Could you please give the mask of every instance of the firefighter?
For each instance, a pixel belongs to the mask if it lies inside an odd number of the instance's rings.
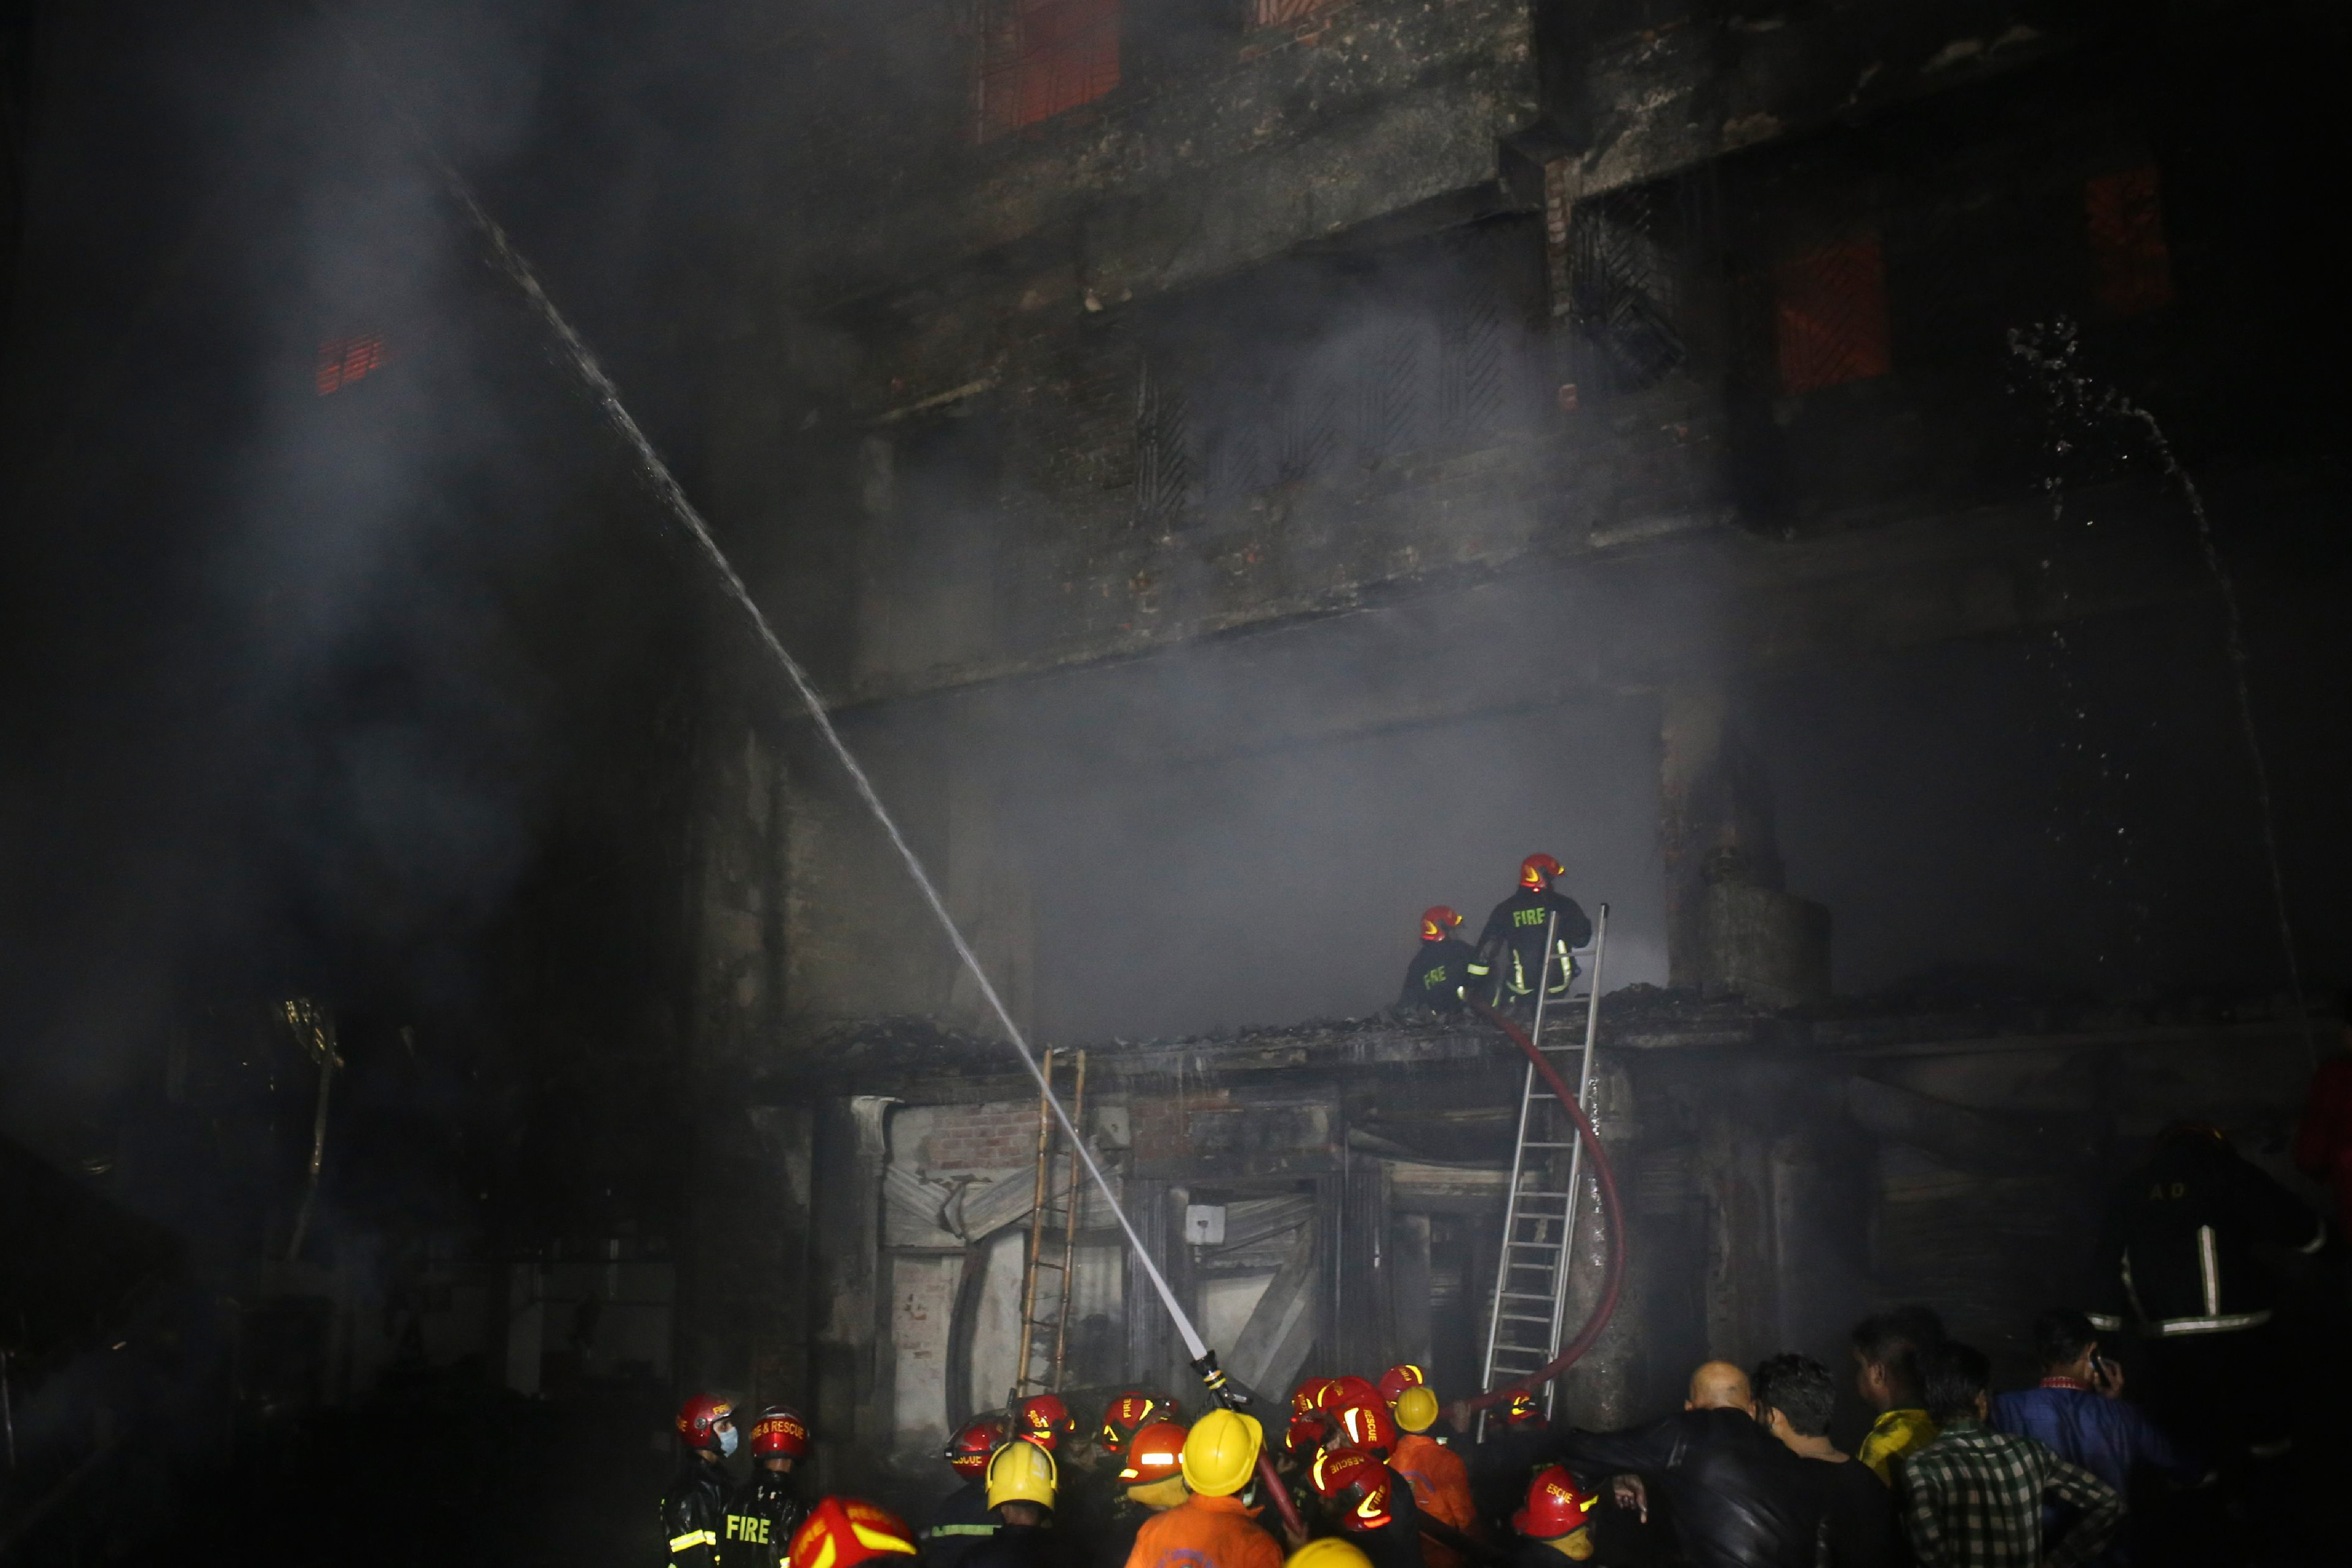
[[[798,1568],[850,1568],[876,1559],[919,1554],[913,1535],[898,1517],[864,1500],[830,1495],[821,1500],[810,1511],[790,1542],[787,1559]]]
[[[1247,1415],[1220,1409],[1208,1412],[1190,1429],[1179,1460],[1181,1477],[1192,1494],[1184,1502],[1146,1521],[1139,1529],[1128,1568],[1280,1568],[1284,1555],[1276,1540],[1255,1522],[1255,1512],[1242,1495],[1253,1479],[1262,1442],[1261,1424]]]
[[[1323,1537],[1310,1542],[1290,1555],[1283,1568],[1371,1568],[1370,1560],[1358,1546],[1341,1537]]]
[[[1571,950],[1584,946],[1593,935],[1591,922],[1577,902],[1554,890],[1554,880],[1564,875],[1565,867],[1551,855],[1538,853],[1522,861],[1519,890],[1495,907],[1481,935],[1469,971],[1474,988],[1484,980],[1491,986],[1492,1005],[1532,1005],[1540,983],[1549,1002],[1566,1000],[1575,972]],[[1553,946],[1547,980],[1538,980],[1546,973],[1545,942],[1547,931],[1552,932]]]
[[[1440,1412],[1439,1399],[1424,1383],[1405,1386],[1398,1396],[1394,1415],[1401,1432],[1389,1466],[1410,1485],[1416,1505],[1424,1515],[1466,1535],[1477,1536],[1477,1510],[1472,1494],[1466,1468],[1458,1455],[1429,1434]],[[1463,1559],[1452,1547],[1425,1542],[1423,1551],[1430,1568],[1457,1568]]]
[[[1502,1528],[1525,1498],[1531,1475],[1544,1464],[1543,1452],[1548,1443],[1547,1420],[1534,1394],[1524,1389],[1514,1393],[1503,1410],[1489,1417],[1467,1461],[1479,1521],[1490,1527]]]
[[[2151,1160],[2123,1180],[2111,1201],[2097,1260],[2108,1284],[2104,1311],[2090,1314],[2094,1326],[2111,1332],[2121,1328],[2126,1311],[2137,1320],[2147,1348],[2151,1389],[2171,1430],[2197,1434],[2200,1447],[2219,1461],[2275,1459],[2291,1448],[2289,1396],[2294,1387],[2281,1361],[2274,1324],[2276,1284],[2255,1253],[2257,1246],[2315,1254],[2326,1241],[2326,1227],[2301,1200],[2236,1152],[2220,1129],[2204,1123],[2178,1122],[2162,1131]]]
[[[966,1562],[968,1568],[1052,1568],[1057,1557],[1048,1533],[1057,1502],[1058,1469],[1054,1455],[1036,1442],[1011,1441],[1000,1447],[990,1458],[984,1477],[986,1502],[999,1527],[995,1534],[975,1548]]]
[[[1378,1456],[1361,1447],[1338,1447],[1318,1455],[1309,1471],[1314,1487],[1334,1525],[1355,1542],[1376,1568],[1424,1568],[1419,1512],[1411,1489]]]
[[[1391,1367],[1381,1376],[1377,1384],[1378,1391],[1393,1412],[1402,1393],[1408,1388],[1427,1385],[1427,1377],[1423,1368],[1412,1363],[1401,1363]]]
[[[1187,1495],[1181,1471],[1181,1450],[1187,1435],[1184,1426],[1160,1419],[1143,1426],[1129,1436],[1117,1479],[1122,1495],[1088,1554],[1089,1560],[1107,1568],[1118,1568],[1128,1562],[1142,1524],[1153,1515],[1182,1504]]]
[[[1097,1446],[1106,1454],[1123,1458],[1131,1436],[1148,1425],[1181,1420],[1176,1401],[1129,1390],[1114,1397],[1107,1406]]]
[[[1512,1516],[1511,1526],[1522,1543],[1513,1559],[1513,1568],[1559,1568],[1558,1555],[1581,1561],[1591,1559],[1595,1550],[1590,1521],[1594,1500],[1581,1492],[1568,1469],[1556,1464],[1538,1472],[1530,1482],[1523,1506]]]
[[[1014,1408],[1014,1435],[1038,1445],[1050,1453],[1058,1454],[1064,1438],[1076,1431],[1076,1422],[1064,1401],[1055,1394],[1045,1394],[1021,1400]]]
[[[721,1462],[736,1451],[739,1439],[730,1402],[715,1394],[700,1394],[688,1398],[679,1408],[675,1424],[686,1456],[663,1500],[661,1513],[671,1568],[714,1568],[719,1561],[721,1534],[728,1523],[728,1483]]]
[[[1395,1418],[1375,1392],[1371,1396],[1339,1405],[1328,1412],[1335,1430],[1328,1440],[1329,1447],[1355,1447],[1372,1453],[1385,1463],[1394,1450],[1399,1436]]]
[[[1462,1010],[1465,987],[1470,984],[1478,954],[1452,932],[1464,923],[1461,914],[1443,904],[1425,910],[1421,921],[1419,948],[1409,964],[1398,1005],[1406,1012],[1421,1009],[1447,1016]]]
[[[997,1521],[990,1512],[986,1499],[985,1474],[991,1455],[1008,1437],[1008,1426],[1003,1417],[991,1415],[970,1422],[951,1438],[942,1456],[964,1483],[935,1507],[930,1522],[921,1532],[922,1568],[958,1568],[977,1546],[983,1544],[996,1532]]]
[[[807,1512],[790,1479],[798,1460],[807,1452],[809,1437],[805,1421],[789,1407],[771,1406],[762,1411],[751,1428],[750,1445],[754,1468],[750,1483],[734,1493],[721,1534],[721,1553],[730,1564],[748,1563],[778,1568],[785,1563],[788,1544]]]

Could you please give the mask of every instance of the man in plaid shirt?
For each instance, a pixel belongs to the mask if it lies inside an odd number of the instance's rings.
[[[2114,1488],[2032,1439],[1995,1432],[1988,1423],[1990,1368],[1985,1357],[1970,1346],[1947,1342],[1922,1356],[1926,1409],[1942,1428],[1936,1441],[1898,1461],[1896,1486],[1902,1522],[1920,1568],[2072,1568],[2104,1551],[2120,1525],[2126,1504]],[[2079,1510],[2063,1534],[2045,1547],[2041,1529],[2044,1499]]]

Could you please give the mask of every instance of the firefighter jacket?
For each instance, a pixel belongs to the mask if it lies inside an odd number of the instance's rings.
[[[728,1523],[728,1485],[720,1466],[692,1454],[672,1481],[660,1509],[670,1568],[716,1568],[722,1556],[722,1536]]]
[[[2231,1332],[2257,1327],[2270,1321],[2275,1302],[2275,1284],[2252,1250],[2260,1244],[2315,1253],[2325,1240],[2325,1226],[2295,1195],[2217,1138],[2186,1134],[2164,1142],[2147,1164],[2126,1178],[2113,1196],[2102,1235],[2098,1262],[2110,1289],[2105,1311],[2091,1313],[2093,1324],[2109,1332],[2122,1328],[2126,1310],[2151,1335],[2161,1337]]]
[[[721,1555],[730,1568],[780,1568],[787,1562],[791,1539],[809,1512],[808,1506],[796,1496],[789,1477],[770,1472],[763,1467],[756,1470],[751,1482],[730,1493],[728,1511],[720,1534]]]
[[[958,1568],[978,1547],[988,1542],[999,1528],[998,1520],[988,1509],[985,1481],[975,1477],[940,1502],[929,1525],[919,1532],[921,1568]]]
[[[1570,950],[1586,945],[1593,935],[1591,921],[1574,900],[1549,890],[1523,889],[1495,907],[1480,936],[1471,973],[1475,981],[1491,973],[1497,1000],[1533,998],[1544,970],[1544,940],[1558,915],[1547,994],[1553,1001],[1566,998],[1575,972]]]
[[[2337,1206],[2338,1227],[2352,1226],[2352,1057],[2337,1056],[2322,1064],[2315,1077],[2294,1145],[2294,1162],[2306,1175],[2332,1185]]]
[[[1391,1469],[1408,1484],[1421,1512],[1467,1535],[1477,1535],[1477,1510],[1471,1493],[1466,1466],[1458,1455],[1425,1434],[1414,1433],[1402,1436],[1389,1463]],[[1424,1540],[1422,1550],[1430,1568],[1457,1568],[1462,1556],[1450,1547]]]
[[[1400,1005],[1408,1009],[1421,1007],[1448,1014],[1461,1010],[1463,987],[1469,983],[1477,952],[1455,937],[1448,936],[1435,942],[1421,942],[1409,966],[1399,1000]]]
[[[1182,1504],[1147,1520],[1139,1529],[1128,1568],[1283,1568],[1284,1552],[1274,1537],[1255,1521],[1253,1511],[1236,1497],[1194,1494]]]

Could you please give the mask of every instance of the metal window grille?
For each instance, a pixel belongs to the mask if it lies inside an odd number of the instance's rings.
[[[2084,184],[2086,231],[2095,298],[2102,312],[2112,317],[2132,316],[2170,304],[2173,288],[2160,201],[2158,169],[2151,164],[2094,177]]]
[[[383,367],[387,361],[383,341],[380,334],[366,334],[323,339],[319,345],[315,372],[315,390],[319,396],[329,395]]]
[[[1685,364],[1688,351],[1675,322],[1679,303],[1672,246],[1676,227],[1675,192],[1661,184],[1623,190],[1577,206],[1572,233],[1572,316],[1580,351],[1578,381],[1624,393],[1647,387]]]
[[[1135,495],[1138,521],[1167,531],[1179,527],[1194,491],[1194,469],[1188,404],[1181,386],[1155,375],[1148,361],[1139,370],[1136,417]]]
[[[1884,375],[1893,369],[1883,246],[1874,231],[1806,251],[1781,262],[1773,273],[1773,328],[1780,385],[1785,394],[1797,395]]]
[[[978,17],[978,66],[975,89],[977,137],[984,142],[1101,98],[1117,87],[1120,79],[1119,0],[984,0]]]

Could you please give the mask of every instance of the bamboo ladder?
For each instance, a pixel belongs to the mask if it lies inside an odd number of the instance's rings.
[[[1076,1150],[1068,1144],[1045,1095],[1040,1093],[1036,1161],[1022,1300],[1019,1363],[1013,1394],[1015,1400],[1034,1393],[1058,1391],[1064,1376],[1076,1237],[1083,1202]],[[1067,1102],[1071,1125],[1083,1129],[1087,1054],[1083,1049],[1073,1053],[1074,1082]],[[1052,1317],[1038,1316],[1040,1271],[1049,1269],[1060,1276]],[[1061,1054],[1049,1047],[1040,1063],[1047,1083],[1053,1084]],[[1046,1255],[1057,1218],[1061,1231],[1058,1260]],[[1055,1183],[1055,1163],[1063,1165],[1063,1181]]]

